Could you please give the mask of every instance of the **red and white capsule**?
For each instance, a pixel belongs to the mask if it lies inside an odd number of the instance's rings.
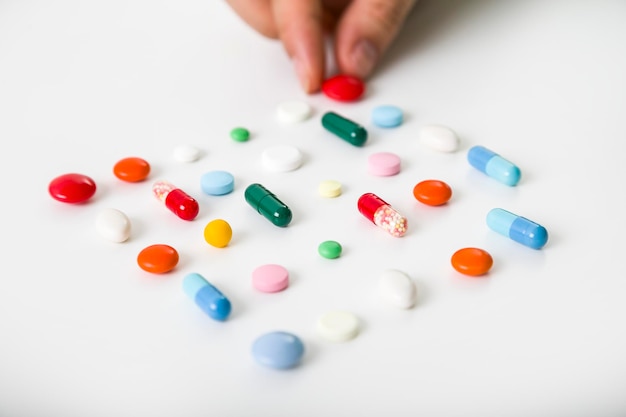
[[[358,201],[358,208],[361,213],[376,225],[395,237],[401,237],[406,233],[408,225],[406,218],[399,213],[379,197],[372,193],[366,193],[361,196]]]
[[[164,203],[166,207],[180,218],[184,220],[193,220],[198,215],[199,209],[198,202],[193,198],[180,189],[168,182],[164,181],[158,181],[153,184],[152,190],[155,197]]]

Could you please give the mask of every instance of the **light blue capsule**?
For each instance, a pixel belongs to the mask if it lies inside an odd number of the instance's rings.
[[[548,232],[544,227],[532,221],[500,208],[493,208],[487,215],[486,221],[488,226],[494,231],[528,247],[535,249],[541,249],[547,243],[548,237]]]
[[[399,126],[403,123],[403,111],[398,107],[390,105],[382,105],[384,106],[379,106],[373,109],[372,114],[372,120],[375,125],[379,127],[386,128],[391,128]]]
[[[494,179],[509,186],[515,186],[519,181],[521,177],[521,171],[517,166],[487,148],[480,146],[473,146],[468,152],[467,157],[470,165]]]
[[[252,348],[252,354],[256,361],[262,365],[277,369],[285,369],[292,368],[299,364],[304,354],[305,349],[302,340],[297,336],[291,333],[282,331],[274,331],[263,335],[257,338],[254,342]]]
[[[221,292],[207,281],[199,273],[189,273],[183,279],[183,290],[196,304],[202,310],[210,317],[219,321],[225,321],[231,312],[231,303]]]

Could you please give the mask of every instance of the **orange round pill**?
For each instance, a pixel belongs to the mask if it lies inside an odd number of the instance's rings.
[[[141,158],[135,157],[130,157],[119,160],[114,166],[113,171],[114,175],[121,180],[129,182],[137,182],[145,180],[148,176],[150,172],[150,166],[148,162]]]
[[[457,251],[452,255],[451,262],[454,269],[463,274],[473,276],[478,276],[486,274],[491,268],[493,264],[493,258],[489,253],[482,249],[469,247],[470,248],[464,248]]]
[[[452,195],[452,191],[449,185],[442,181],[438,180],[427,180],[417,183],[413,190],[413,194],[416,199],[422,203],[427,205],[434,206],[442,205],[449,201]]]
[[[157,274],[169,272],[176,266],[179,260],[179,254],[173,247],[163,244],[155,244],[145,248],[138,254],[137,261],[140,268],[148,272]]]

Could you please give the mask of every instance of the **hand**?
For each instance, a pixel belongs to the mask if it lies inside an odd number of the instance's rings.
[[[325,61],[324,38],[326,33],[334,33],[335,53],[339,70],[343,73],[365,78],[370,74],[379,59],[396,36],[416,0],[226,0],[240,17],[256,30],[265,36],[281,40],[294,65],[295,70],[305,92],[310,93],[318,91],[324,78]]]

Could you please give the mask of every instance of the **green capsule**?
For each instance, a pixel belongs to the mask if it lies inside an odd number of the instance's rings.
[[[244,194],[246,200],[253,208],[275,225],[281,227],[286,227],[292,220],[292,211],[272,193],[260,184],[256,183],[247,187]]]
[[[355,146],[363,146],[367,139],[367,132],[365,128],[333,112],[326,112],[322,118],[322,124],[324,128],[346,141]]]

